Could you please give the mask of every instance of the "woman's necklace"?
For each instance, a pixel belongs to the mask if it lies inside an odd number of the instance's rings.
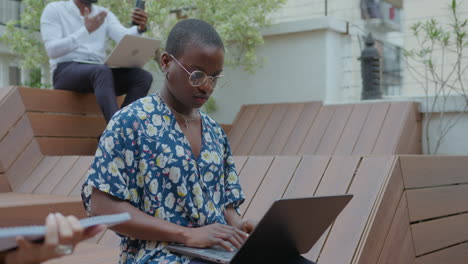
[[[186,128],[188,128],[188,123],[194,121],[196,121],[200,114],[198,109],[198,112],[197,110],[198,116],[196,117],[188,117],[185,115],[178,112],[168,105],[166,104],[170,109],[172,112],[178,115],[183,118],[184,122],[185,129]]]

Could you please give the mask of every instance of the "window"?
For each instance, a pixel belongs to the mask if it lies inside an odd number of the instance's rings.
[[[9,79],[10,85],[20,85],[21,83],[21,72],[19,68],[14,66],[10,66],[9,69]]]

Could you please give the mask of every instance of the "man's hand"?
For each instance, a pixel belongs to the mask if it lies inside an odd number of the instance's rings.
[[[136,9],[132,12],[132,16],[131,17],[133,22],[137,24],[138,26],[139,31],[144,31],[146,30],[148,15],[145,11],[139,8],[134,8]]]
[[[103,11],[102,11],[98,14],[96,16],[92,17],[89,16],[90,11],[88,7],[85,7],[84,14],[85,22],[85,26],[89,33],[91,33],[98,29],[103,23],[106,16],[107,16],[107,12]]]
[[[232,226],[219,224],[213,224],[197,228],[189,228],[184,244],[188,246],[201,248],[205,248],[213,246],[218,245],[222,247],[228,251],[232,251],[231,244],[236,248],[240,248],[247,238],[248,234],[244,232],[239,229]]]

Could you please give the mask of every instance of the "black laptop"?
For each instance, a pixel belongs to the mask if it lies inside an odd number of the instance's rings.
[[[230,252],[220,247],[205,248],[205,249],[187,247],[182,245],[170,245],[166,248],[175,253],[205,260],[216,263],[233,264],[284,263],[292,257],[301,254],[307,253],[320,238],[325,231],[332,223],[351,199],[353,195],[338,195],[335,196],[309,197],[305,198],[283,199],[275,201],[253,231],[240,249],[233,252]]]

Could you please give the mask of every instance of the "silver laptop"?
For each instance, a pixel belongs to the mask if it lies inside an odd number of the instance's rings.
[[[107,57],[104,63],[108,66],[112,68],[142,68],[150,59],[154,58],[156,50],[161,47],[161,41],[154,39],[141,36],[125,35],[114,48],[110,54]],[[104,64],[99,61],[95,61],[75,59],[74,62],[89,64]]]
[[[150,59],[154,58],[156,50],[160,48],[162,41],[154,39],[141,36],[125,35],[115,47],[104,63],[110,67],[131,68],[140,68],[144,66]]]
[[[325,231],[332,223],[351,199],[353,195],[339,195],[337,196],[309,197],[305,198],[283,199],[275,201],[239,250],[229,252],[218,246],[204,249],[186,247],[182,245],[170,245],[166,248],[175,253],[193,257],[217,263],[232,264],[284,263],[292,257],[307,253],[320,238]]]

